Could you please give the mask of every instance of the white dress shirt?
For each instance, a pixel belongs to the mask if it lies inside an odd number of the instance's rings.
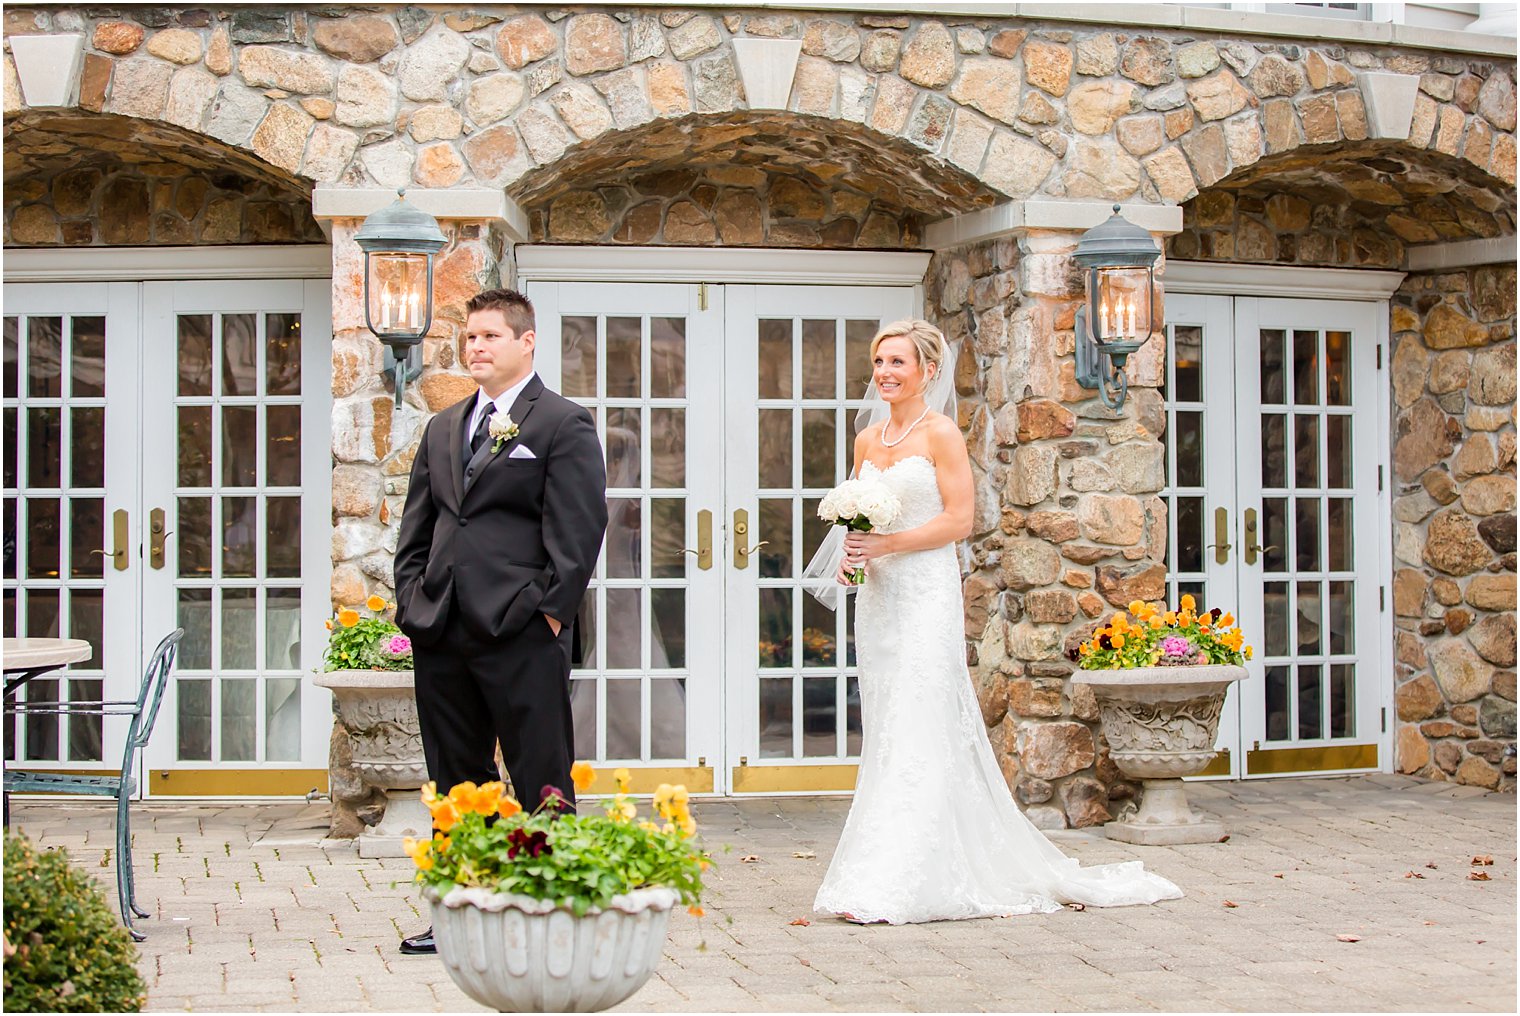
[[[476,405],[470,417],[470,424],[465,433],[464,441],[467,458],[471,439],[480,425],[482,414],[500,411],[504,414],[509,414],[512,406],[525,387],[536,375],[536,371],[530,370],[529,374],[516,384],[506,390],[493,401],[482,389],[478,389]]]

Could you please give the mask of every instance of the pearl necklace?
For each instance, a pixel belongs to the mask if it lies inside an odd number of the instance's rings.
[[[890,441],[886,437],[886,430],[890,423],[890,418],[884,423],[880,440],[884,447],[892,448],[904,441],[912,431],[929,413],[929,409],[926,405],[924,412],[907,427],[899,438]]]

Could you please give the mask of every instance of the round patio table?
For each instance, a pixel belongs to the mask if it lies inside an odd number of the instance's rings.
[[[22,638],[5,638],[0,646],[5,678],[4,696],[9,697],[22,685],[43,673],[71,664],[92,659],[93,650],[89,642],[79,639],[26,637]]]

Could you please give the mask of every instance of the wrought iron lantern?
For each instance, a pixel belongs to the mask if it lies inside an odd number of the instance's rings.
[[[1071,258],[1086,270],[1086,304],[1077,310],[1075,326],[1076,381],[1084,387],[1097,389],[1102,404],[1117,412],[1126,401],[1128,381],[1125,371],[1127,359],[1151,337],[1156,284],[1153,269],[1161,251],[1149,232],[1123,218],[1116,203],[1111,217],[1083,234]]]
[[[405,385],[421,375],[421,342],[432,324],[434,257],[447,241],[435,218],[405,201],[404,188],[397,191],[397,201],[367,216],[354,238],[364,252],[364,300],[367,327],[386,348],[384,372],[393,382],[397,409],[402,408]]]

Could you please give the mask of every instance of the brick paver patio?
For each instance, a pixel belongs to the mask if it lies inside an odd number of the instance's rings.
[[[1515,1011],[1516,1005],[1516,798],[1392,776],[1193,785],[1194,805],[1219,817],[1233,834],[1226,844],[1143,848],[1109,841],[1089,831],[1057,834],[1061,847],[1087,864],[1137,858],[1183,887],[1187,898],[1154,906],[903,927],[857,927],[808,912],[848,804],[844,799],[780,799],[700,802],[695,813],[718,863],[704,920],[677,913],[658,974],[621,1009],[630,1011],[1393,1010]],[[141,805],[133,811],[139,891],[150,912],[141,963],[154,1011],[478,1011],[433,958],[398,956],[397,939],[427,924],[405,860],[363,860],[348,842],[324,840],[327,806],[325,804]],[[12,822],[45,846],[61,846],[110,887],[111,816],[109,807],[16,800]],[[1474,870],[1470,861],[1491,854],[1493,865]]]

